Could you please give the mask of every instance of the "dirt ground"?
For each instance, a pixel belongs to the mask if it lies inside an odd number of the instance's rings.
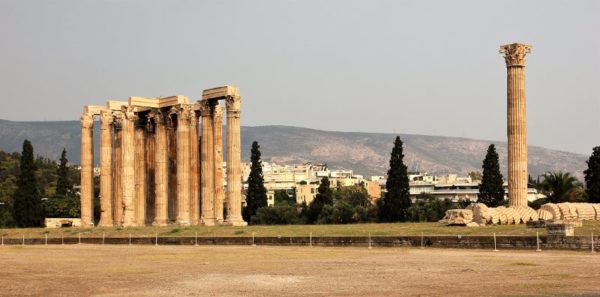
[[[552,251],[510,251],[398,248],[271,247],[229,246],[102,246],[85,244],[66,246],[0,246],[0,296],[26,295],[47,296],[298,296],[514,296],[596,296],[600,295],[600,255],[587,252]]]

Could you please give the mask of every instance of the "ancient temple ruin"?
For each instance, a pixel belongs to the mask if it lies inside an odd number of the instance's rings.
[[[242,199],[241,192],[242,186],[240,136],[240,111],[241,99],[238,88],[233,86],[224,86],[203,91],[201,100],[192,103],[186,96],[175,96],[154,98],[130,97],[128,101],[108,101],[105,106],[86,105],[81,118],[81,218],[83,227],[94,225],[93,212],[93,166],[94,159],[93,130],[95,116],[100,118],[100,204],[101,212],[99,226],[143,226],[147,225],[164,226],[168,224],[189,225],[203,224],[210,226],[220,224],[239,226],[246,225],[241,216]],[[220,100],[225,101],[226,119],[226,165],[226,193],[223,181],[223,107]]]

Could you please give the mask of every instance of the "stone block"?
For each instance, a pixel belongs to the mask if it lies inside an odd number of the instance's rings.
[[[443,223],[449,225],[466,225],[471,222],[472,222],[473,218],[473,213],[471,210],[467,209],[451,209],[446,211],[446,213],[445,217],[441,220],[438,222]]]
[[[223,99],[229,97],[235,97],[239,96],[239,89],[235,86],[221,86],[223,87],[219,87],[208,89],[203,91],[202,96],[202,100],[219,99]]]

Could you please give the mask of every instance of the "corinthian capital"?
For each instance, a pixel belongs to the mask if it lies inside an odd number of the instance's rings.
[[[83,113],[80,119],[82,128],[93,128],[94,120],[94,114],[89,112],[85,112],[87,113]]]
[[[210,116],[212,107],[213,105],[210,101],[205,99],[206,100],[203,100],[199,101],[199,106],[201,114],[202,117]]]
[[[241,97],[239,96],[228,96],[226,100],[226,105],[227,111],[236,111],[240,110],[241,106]]]
[[[100,113],[100,119],[101,127],[107,128],[111,126],[113,122],[114,118],[111,110],[102,110]]]
[[[500,46],[500,53],[505,55],[504,56],[507,67],[514,66],[525,66],[526,60],[525,58],[526,54],[530,53],[532,46],[524,44],[518,43],[509,44]]]

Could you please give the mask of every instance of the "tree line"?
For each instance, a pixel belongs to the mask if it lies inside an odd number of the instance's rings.
[[[410,198],[407,168],[404,163],[403,144],[400,138],[396,137],[390,158],[386,184],[387,192],[373,204],[363,186],[338,187],[332,188],[329,180],[326,176],[321,180],[314,200],[308,205],[296,202],[296,189],[275,191],[275,202],[273,206],[267,206],[267,191],[264,184],[259,146],[257,142],[253,142],[251,152],[251,167],[246,198],[247,204],[243,211],[244,220],[252,224],[339,224],[373,222],[409,222],[439,221],[448,209],[467,207],[470,201],[454,202],[448,199],[440,200],[427,193],[418,194],[414,202]],[[585,185],[569,173],[560,172],[548,172],[535,182],[530,178],[529,184],[533,186],[547,197],[530,203],[530,207],[538,209],[543,203],[578,202],[600,203],[600,146],[594,148],[592,154],[587,162],[588,168],[584,171]],[[474,172],[469,175],[481,179],[477,201],[491,207],[506,205],[503,177],[500,172],[499,159],[495,146],[491,143],[482,164],[483,173]]]
[[[73,181],[79,180],[79,171],[68,165],[67,152],[63,149],[59,163],[53,160],[39,156],[35,157],[32,144],[29,140],[24,140],[21,153],[7,153],[0,150],[0,227],[43,227],[45,217],[79,217],[79,198],[73,188]]]

